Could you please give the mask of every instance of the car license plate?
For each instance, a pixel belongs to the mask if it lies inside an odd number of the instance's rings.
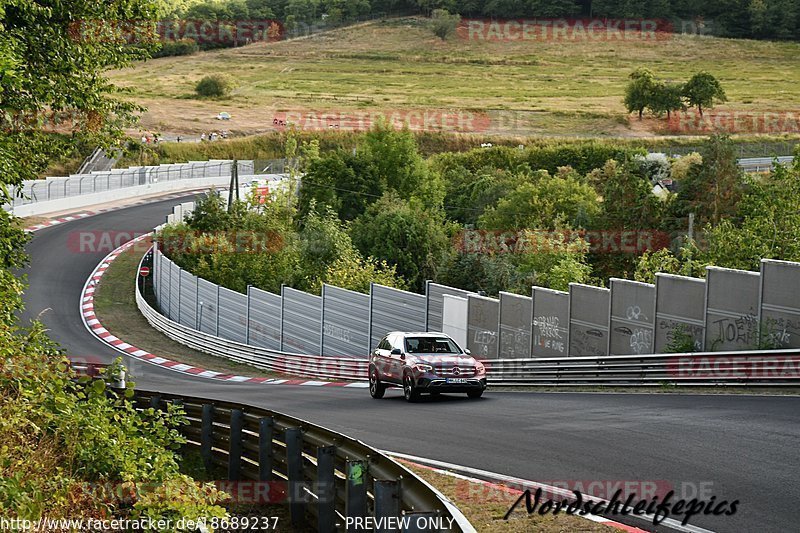
[[[446,378],[446,383],[451,384],[463,384],[467,383],[467,379],[465,378]]]

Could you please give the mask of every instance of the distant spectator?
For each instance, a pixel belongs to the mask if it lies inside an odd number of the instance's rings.
[[[206,136],[204,132],[202,134],[201,132],[200,141],[202,142],[206,140]]]
[[[176,139],[176,140],[179,144],[182,140],[182,136],[180,135],[178,135]]]

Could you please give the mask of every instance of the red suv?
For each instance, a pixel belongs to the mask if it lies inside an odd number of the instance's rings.
[[[469,398],[480,399],[487,385],[485,366],[472,357],[468,350],[461,349],[454,340],[444,333],[430,333],[390,332],[380,343],[370,356],[369,373],[369,385],[371,397],[378,399],[383,398],[387,386],[402,386],[406,400],[410,402],[417,401],[422,393],[429,393],[435,395],[441,393],[466,393]]]

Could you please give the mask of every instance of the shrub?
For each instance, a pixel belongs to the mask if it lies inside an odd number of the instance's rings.
[[[190,38],[186,38],[174,41],[168,41],[163,43],[160,49],[153,53],[151,57],[155,58],[173,56],[177,56],[190,55],[199,51],[199,47],[195,40]]]
[[[195,90],[198,95],[202,97],[221,97],[228,96],[234,87],[234,82],[229,76],[222,74],[215,74],[206,76],[200,80],[196,86]]]

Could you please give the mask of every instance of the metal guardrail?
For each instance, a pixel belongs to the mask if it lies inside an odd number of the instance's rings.
[[[509,359],[484,361],[490,383],[507,385],[570,386],[662,386],[666,385],[697,386],[800,386],[800,353],[796,350],[777,350],[771,351],[718,352],[666,354],[625,356],[581,357],[542,359]]]
[[[367,359],[316,356],[281,352],[245,344],[208,334],[173,321],[164,316],[151,306],[140,292],[140,287],[136,283],[136,300],[138,308],[152,327],[174,340],[188,347],[223,358],[271,371],[297,376],[328,379],[358,380],[365,381],[368,377]]]
[[[712,352],[619,356],[484,360],[490,384],[552,386],[660,386],[669,385],[692,386],[800,386],[800,353],[796,349],[770,351]],[[179,324],[163,316],[148,303],[141,294],[137,285],[137,305],[152,327],[180,343],[203,352],[260,368],[305,377],[332,379],[368,379],[368,360],[296,354],[276,351],[244,344],[214,336]]]
[[[182,180],[229,176],[231,172],[232,160],[211,160],[209,161],[182,163],[91,172],[87,174],[75,174],[68,177],[49,177],[43,180],[26,180],[20,186],[11,187],[12,203],[2,205],[7,210],[15,207],[37,203],[139,186]],[[252,161],[239,161],[241,173],[252,172]]]
[[[791,156],[781,156],[776,158],[771,157],[739,159],[738,163],[741,168],[746,171],[752,171],[756,172],[769,171],[774,168],[776,159],[778,164],[785,165],[791,165],[795,157]]]
[[[269,495],[278,495],[277,503],[288,503],[293,527],[310,526],[321,532],[345,531],[346,517],[404,517],[407,525],[401,531],[440,531],[475,532],[474,528],[454,504],[433,487],[387,455],[358,440],[297,418],[249,405],[140,390],[136,390],[134,398],[138,409],[163,408],[166,402],[182,404],[188,424],[179,428],[189,445],[199,449],[207,470],[216,465],[227,468],[227,478],[233,482],[250,481],[269,484]],[[440,520],[419,520],[433,517]]]

